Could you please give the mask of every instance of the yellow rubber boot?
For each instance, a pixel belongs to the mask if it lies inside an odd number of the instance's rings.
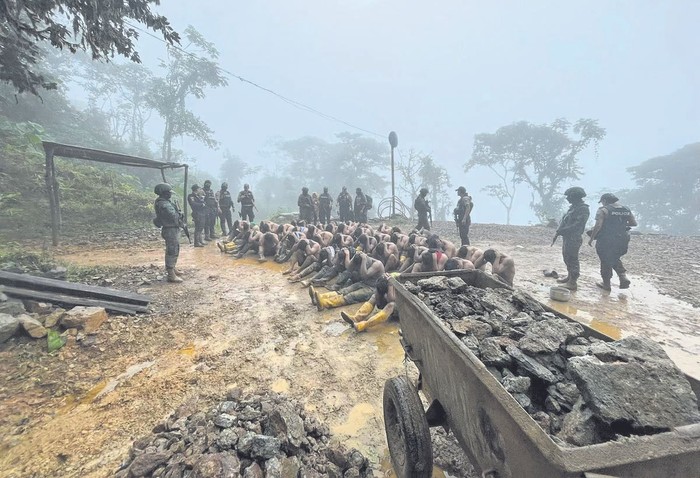
[[[354,315],[350,315],[343,311],[341,311],[341,316],[345,322],[349,324],[354,326],[355,322],[362,321],[368,317],[374,309],[374,304],[368,301],[360,307]]]
[[[319,311],[323,310],[325,307],[323,300],[335,295],[338,295],[338,293],[334,291],[321,294],[319,292],[315,291],[314,292],[314,298],[312,299],[312,303],[314,303]]]
[[[387,321],[390,315],[390,314],[382,310],[367,320],[354,324],[354,327],[357,332],[362,332],[369,328],[379,324]]]
[[[344,297],[336,292],[328,293],[329,294],[318,295],[318,303],[317,307],[320,311],[326,308],[333,308],[340,307],[345,305],[345,301]]]
[[[223,252],[229,253],[234,251],[236,248],[236,244],[233,242],[229,242],[227,243],[223,243]]]

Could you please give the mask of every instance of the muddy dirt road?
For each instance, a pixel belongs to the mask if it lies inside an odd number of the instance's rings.
[[[55,356],[47,356],[43,342],[21,341],[0,350],[0,476],[109,476],[116,470],[132,441],[145,433],[185,401],[199,402],[203,407],[222,398],[228,388],[237,387],[252,391],[260,387],[290,394],[328,424],[338,439],[361,450],[374,464],[379,477],[387,470],[386,449],[381,413],[381,395],[385,379],[404,371],[397,324],[389,323],[365,334],[354,334],[340,320],[338,310],[320,313],[311,305],[306,290],[288,283],[280,273],[282,266],[258,263],[253,259],[237,260],[221,255],[213,244],[198,250],[183,245],[179,267],[187,273],[184,285],[168,285],[161,280],[141,281],[143,270],[159,271],[162,263],[162,241],[155,239],[133,246],[93,244],[58,249],[56,258],[73,264],[121,268],[104,274],[114,277],[114,285],[152,295],[152,314],[136,317],[112,316],[97,335],[67,345]],[[592,287],[598,265],[587,249],[583,258],[583,288],[570,303],[557,306],[563,311],[613,336],[639,332],[659,340],[685,371],[700,377],[700,334],[692,305],[658,293],[659,282],[630,267],[633,286],[628,292],[603,294]],[[542,277],[543,268],[563,270],[559,249],[541,241],[550,231],[475,225],[473,242],[482,247],[492,245],[514,255],[517,267],[516,286],[523,287],[551,305],[546,295],[553,280]],[[453,237],[453,225],[446,223],[435,228]],[[657,275],[673,277],[669,267],[652,271]]]

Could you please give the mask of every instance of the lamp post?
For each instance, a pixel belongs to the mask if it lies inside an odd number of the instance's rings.
[[[392,200],[392,219],[395,214],[395,179],[394,154],[394,150],[398,145],[398,137],[395,131],[391,131],[388,137],[391,148],[391,168]]]

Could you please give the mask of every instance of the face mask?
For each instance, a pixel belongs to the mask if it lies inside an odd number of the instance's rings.
[[[163,193],[163,197],[167,199],[170,199],[172,196],[172,191],[167,191]]]

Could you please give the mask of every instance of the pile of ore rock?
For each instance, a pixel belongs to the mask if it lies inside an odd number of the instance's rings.
[[[557,443],[563,446],[584,446],[616,439],[621,436],[653,434],[700,421],[697,398],[686,378],[657,343],[641,337],[629,337],[615,342],[607,342],[588,335],[580,324],[564,319],[544,310],[540,303],[525,293],[506,289],[483,289],[469,286],[459,277],[436,276],[414,282],[406,281],[403,286],[427,305],[486,367],[510,394]]]
[[[207,413],[182,406],[165,421],[154,428],[152,434],[135,441],[127,459],[115,476],[119,478],[153,477],[174,478],[310,478],[314,477],[361,478],[374,476],[367,460],[358,450],[346,450],[341,444],[332,443],[329,428],[305,412],[302,406],[284,396],[273,393],[243,396],[239,389],[228,392],[227,400],[220,403]]]

